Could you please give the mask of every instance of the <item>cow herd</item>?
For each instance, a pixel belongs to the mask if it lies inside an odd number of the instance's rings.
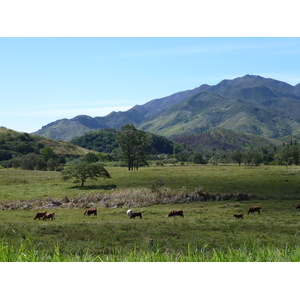
[[[42,211],[44,212],[39,212],[35,215],[34,220],[38,219],[41,220],[46,220],[51,219],[51,220],[55,219],[55,214],[56,213],[52,212]],[[142,212],[134,212],[130,209],[125,213],[131,218],[129,219],[134,219],[138,216],[141,220],[142,218]],[[183,210],[172,210],[168,215],[168,217],[177,216],[184,217]],[[85,210],[84,215],[84,216],[88,216],[92,215],[97,216],[97,209],[95,208],[89,208]],[[248,211],[247,213],[250,214],[250,213],[254,214],[256,211],[259,215],[260,213],[261,207],[259,206],[251,206]],[[235,214],[232,216],[238,219],[243,219],[243,214]],[[296,209],[300,209],[300,204],[296,206]]]
[[[259,206],[253,206],[249,208],[248,213],[249,215],[250,213],[254,214],[254,212],[258,212],[259,215],[260,213],[261,207]],[[232,216],[238,219],[243,219],[243,214],[235,214]]]
[[[38,219],[41,220],[41,219],[44,220],[50,219],[53,221],[54,218],[55,220],[55,213],[50,213],[46,211],[42,211],[44,212],[39,212],[35,215],[34,220]],[[142,219],[142,212],[134,212],[130,209],[131,210],[127,210],[126,214],[130,217],[130,219],[138,217]],[[84,216],[88,216],[92,215],[97,216],[97,209],[95,208],[89,208],[85,210],[84,215]],[[168,217],[175,216],[177,216],[184,217],[183,212],[183,210],[177,210],[179,211],[173,210],[168,215]]]
[[[39,221],[42,217],[43,220],[51,219],[53,221],[54,218],[55,220],[55,213],[53,212],[49,213],[51,212],[43,211],[45,212],[38,212],[34,218],[34,220],[39,219]]]

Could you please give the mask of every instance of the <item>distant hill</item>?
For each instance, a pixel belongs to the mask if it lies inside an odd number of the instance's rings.
[[[77,156],[84,155],[90,151],[83,148],[75,145],[68,142],[53,140],[46,138],[26,133],[22,133],[8,129],[4,127],[0,127],[0,154],[7,152],[14,153],[14,155],[21,155],[30,153],[37,152],[42,148],[47,146],[51,147],[56,154],[60,155],[73,156]]]
[[[119,129],[126,124],[133,124],[139,129],[168,137],[182,135],[199,134],[211,130],[222,128],[244,133],[249,133],[268,138],[281,138],[291,135],[300,137],[300,84],[293,86],[281,81],[254,75],[248,75],[231,80],[224,80],[216,85],[202,85],[195,89],[176,93],[167,97],[153,100],[143,105],[137,105],[125,112],[113,112],[104,117],[92,117],[81,115],[71,119],[58,120],[43,127],[33,134],[45,137],[67,141],[93,130],[107,128]]]
[[[132,124],[138,127],[138,125],[143,123],[145,120],[154,116],[163,109],[166,109],[171,106],[184,100],[202,90],[204,88],[200,87],[193,90],[181,92],[175,94],[164,98],[153,100],[143,105],[137,105],[125,112],[113,112],[104,117],[97,117],[93,118],[85,115],[80,115],[70,119],[61,119],[43,126],[40,130],[33,132],[33,134],[59,140],[70,141],[74,138],[81,136],[85,133],[94,130],[107,128],[120,129],[123,125]]]

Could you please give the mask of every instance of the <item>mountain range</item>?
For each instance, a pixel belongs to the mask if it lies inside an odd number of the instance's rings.
[[[254,75],[246,75],[232,80],[223,80],[216,85],[210,85],[204,84],[194,89],[175,93],[166,97],[150,101],[143,105],[137,105],[124,112],[113,112],[103,117],[92,117],[84,115],[80,115],[70,119],[64,119],[58,120],[44,126],[33,134],[57,140],[69,141],[90,131],[105,128],[119,129],[126,124],[132,124],[139,129],[171,138],[180,135],[198,134],[217,129],[225,129],[258,135],[267,138],[282,138],[292,135],[300,138],[300,84],[293,86],[287,83],[277,80]]]

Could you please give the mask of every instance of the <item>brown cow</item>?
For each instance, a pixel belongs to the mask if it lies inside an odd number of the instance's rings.
[[[55,213],[51,212],[53,213],[48,212],[50,213],[46,213],[43,218],[43,220],[50,219],[52,219],[52,222],[54,218],[55,220]]]
[[[183,210],[174,211],[176,210],[172,211],[171,211],[168,216],[169,217],[173,216],[177,216],[184,217],[183,212]]]
[[[130,219],[134,218],[140,216],[138,217],[142,218],[142,213],[140,212],[136,213],[132,213],[130,216]]]
[[[260,213],[260,211],[261,207],[259,206],[252,206],[254,207],[250,207],[248,211],[248,214],[253,213],[257,211],[259,215]]]
[[[296,209],[300,209],[300,204],[296,206]]]
[[[39,219],[39,220],[44,217],[44,215],[48,212],[46,211],[42,212],[38,212],[34,218],[34,220]]]
[[[95,215],[93,216],[97,216],[97,209],[95,208],[90,208],[88,209],[84,212],[85,217],[86,216],[89,216],[93,214]]]
[[[243,219],[243,214],[234,214],[233,216],[237,218],[237,219],[241,219],[239,218]]]

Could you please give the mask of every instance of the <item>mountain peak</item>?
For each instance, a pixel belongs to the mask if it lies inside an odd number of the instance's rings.
[[[258,75],[253,75],[247,74],[242,77],[240,78],[245,78],[258,79],[262,79],[264,78]]]

